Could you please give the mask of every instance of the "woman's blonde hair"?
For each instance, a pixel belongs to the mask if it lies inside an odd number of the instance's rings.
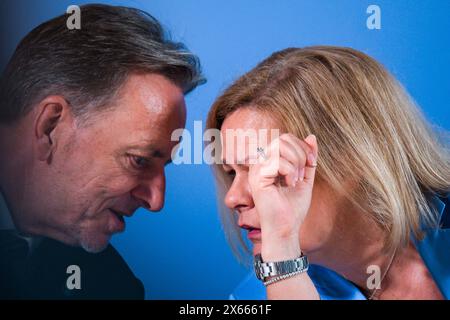
[[[275,53],[233,83],[214,103],[208,115],[206,127],[220,129],[226,117],[237,109],[250,106],[270,115],[280,124],[282,130],[293,134],[302,139],[311,133],[317,136],[319,147],[318,168],[316,174],[316,182],[324,182],[334,190],[345,196],[365,214],[369,215],[386,233],[385,250],[394,249],[409,242],[411,233],[420,240],[423,236],[421,225],[436,226],[436,211],[428,200],[429,195],[444,196],[450,192],[450,153],[448,147],[448,133],[430,126],[418,108],[400,84],[374,59],[354,49],[328,46],[317,46],[304,48],[290,48]],[[234,251],[238,254],[243,242],[235,220],[236,216],[223,209],[221,216],[228,239]],[[221,201],[231,183],[219,165],[214,165]],[[346,181],[354,181],[357,189],[346,190]]]

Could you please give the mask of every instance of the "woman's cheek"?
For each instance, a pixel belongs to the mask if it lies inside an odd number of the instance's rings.
[[[321,221],[316,219],[312,219],[312,216],[308,215],[305,219],[303,223],[300,228],[299,241],[301,250],[305,252],[309,252],[318,250],[322,246],[323,242],[327,237],[327,230],[322,229],[322,225],[325,224],[325,221]]]

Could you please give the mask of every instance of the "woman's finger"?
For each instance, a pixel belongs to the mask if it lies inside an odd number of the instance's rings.
[[[300,168],[306,165],[307,154],[299,144],[296,145],[295,142],[289,140],[285,138],[283,140],[280,136],[280,156],[283,157],[292,163],[295,167]]]
[[[279,164],[278,175],[284,177],[284,180],[287,186],[295,187],[297,183],[299,178],[298,174],[298,170],[296,166],[294,166],[291,162],[286,159],[281,157],[279,160]]]
[[[318,153],[318,149],[317,140],[315,136],[313,135],[309,135],[309,136],[305,138],[305,142],[310,146],[312,151],[307,155],[307,163],[305,167],[304,174],[304,182],[308,183],[312,185],[314,183],[314,179],[317,165]]]
[[[295,187],[296,184],[299,179],[298,171],[298,167],[285,158],[280,156],[276,157],[272,151],[271,158],[270,158],[260,163],[250,166],[250,173],[251,179],[258,186],[262,187],[266,187],[272,185],[276,185],[280,182],[284,183],[284,185]]]
[[[303,180],[305,173],[306,168],[305,167],[309,165],[313,165],[310,159],[308,163],[308,156],[311,154],[316,155],[317,153],[311,145],[307,143],[307,140],[303,141],[291,134],[282,135],[283,140],[290,144],[292,148],[298,155],[301,160],[300,164],[298,166],[299,172],[299,176],[300,180]]]

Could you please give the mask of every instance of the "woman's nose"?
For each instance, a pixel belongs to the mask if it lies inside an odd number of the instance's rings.
[[[236,175],[228,191],[225,196],[224,202],[227,207],[234,210],[244,207],[253,207],[253,200],[251,194],[249,185],[247,179],[238,175]]]

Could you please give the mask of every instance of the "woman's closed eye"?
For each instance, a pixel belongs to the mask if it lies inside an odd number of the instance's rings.
[[[230,170],[225,170],[225,174],[232,179],[234,179],[236,175],[236,171],[232,169]]]

